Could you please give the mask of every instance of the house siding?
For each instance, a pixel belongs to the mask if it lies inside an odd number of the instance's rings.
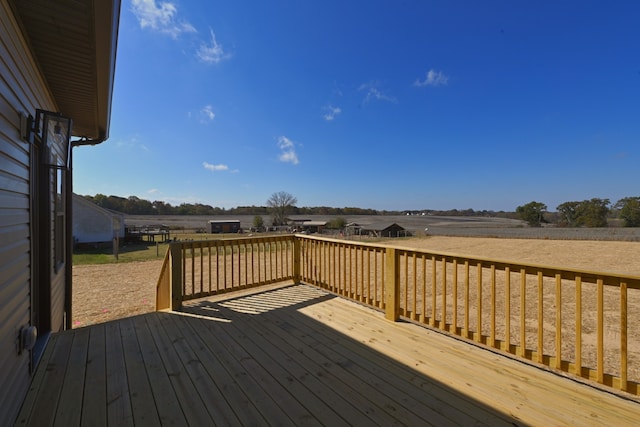
[[[0,350],[0,425],[12,425],[30,384],[30,368],[31,356],[29,351],[19,351],[18,338],[20,329],[31,324],[32,250],[32,208],[31,183],[33,156],[33,149],[20,135],[20,113],[34,114],[37,108],[53,108],[53,104],[18,26],[8,2],[2,1],[0,5]]]
[[[0,425],[9,425],[14,419],[2,417],[14,415],[29,384],[29,352],[18,355],[16,349],[16,341],[20,327],[30,323],[30,245],[29,194],[22,192],[29,182],[29,166],[21,163],[9,154],[15,147],[15,142],[10,138],[19,133],[14,126],[12,133],[12,125],[2,111],[0,118],[0,162],[3,166],[0,172],[0,349],[0,384],[6,385],[13,384],[13,387],[3,386],[0,390]],[[0,98],[0,104],[6,106],[6,98]],[[2,414],[6,410],[11,410],[6,414]]]

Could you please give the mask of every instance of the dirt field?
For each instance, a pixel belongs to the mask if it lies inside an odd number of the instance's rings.
[[[426,238],[415,238],[399,241],[398,246],[416,248],[463,255],[494,258],[509,261],[557,266],[640,276],[640,242],[586,241],[507,239],[451,237],[434,236]],[[161,260],[133,263],[75,266],[73,272],[73,322],[75,328],[119,318],[153,311],[155,304],[155,288],[161,266]],[[385,244],[397,244],[392,239]]]
[[[392,240],[384,243],[400,246],[462,255],[493,258],[506,261],[553,266],[567,268],[573,268],[612,273],[640,276],[640,242],[616,241],[608,241],[521,239],[454,237],[434,236],[426,238],[413,238],[396,243]]]

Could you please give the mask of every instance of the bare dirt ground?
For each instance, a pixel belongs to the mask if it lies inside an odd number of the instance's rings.
[[[74,328],[154,311],[156,285],[162,264],[162,259],[152,261],[110,264],[73,266],[73,324]]]
[[[548,240],[453,237],[434,236],[430,237],[419,237],[397,241],[391,240],[384,243],[405,247],[470,256],[493,258],[508,261],[537,264],[640,276],[640,242]],[[73,266],[73,326],[79,327],[152,311],[155,307],[155,289],[162,263],[161,259],[152,261],[114,264]]]
[[[491,258],[519,263],[540,264],[556,267],[581,269],[593,271],[640,276],[640,242],[618,241],[558,240],[457,237],[434,236],[426,238],[413,238],[396,242],[389,240],[385,244],[470,256]]]

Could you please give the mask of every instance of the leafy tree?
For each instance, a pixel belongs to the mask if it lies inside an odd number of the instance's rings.
[[[578,227],[578,214],[580,202],[574,201],[563,203],[556,208],[560,216],[559,224],[569,227]]]
[[[286,214],[294,207],[297,202],[297,199],[289,193],[282,191],[271,194],[273,195],[267,200],[267,205],[270,209],[273,221],[273,225],[277,226],[282,225],[286,225],[287,221]]]
[[[129,196],[124,203],[122,211],[131,214],[154,214],[155,212],[152,205],[149,201],[141,199],[136,196]]]
[[[327,228],[332,229],[341,229],[345,227],[347,223],[345,219],[341,217],[336,217],[338,218],[334,218],[327,223]]]
[[[253,221],[253,228],[257,229],[258,230],[262,230],[264,227],[264,221],[261,215],[255,215]]]
[[[580,207],[580,225],[588,227],[607,227],[607,216],[609,212],[610,199],[606,199],[592,198],[593,199],[583,201]]]
[[[165,201],[153,201],[152,204],[155,211],[158,215],[168,215],[173,213],[173,207],[168,203],[163,202]]]
[[[527,222],[530,226],[535,227],[540,227],[544,219],[544,215],[547,211],[547,207],[544,203],[533,201],[521,206],[516,207],[516,212],[521,219]]]
[[[628,197],[621,199],[614,205],[614,209],[619,209],[618,216],[619,218],[623,219],[625,227],[640,227],[640,197]]]
[[[83,196],[87,199],[94,202],[96,204],[101,207],[107,208],[108,204],[108,197],[103,194],[99,193],[92,197],[90,196]]]
[[[577,227],[581,226],[590,227],[607,227],[607,216],[609,212],[608,206],[610,203],[609,199],[593,198],[590,200],[566,202],[558,206],[557,209],[560,214],[561,220],[561,224],[571,227]]]

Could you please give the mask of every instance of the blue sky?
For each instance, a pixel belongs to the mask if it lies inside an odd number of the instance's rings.
[[[633,1],[380,1],[299,1],[122,0],[110,138],[99,146],[74,148],[74,192],[81,194],[103,194],[179,203],[202,203],[226,208],[264,204],[272,193],[285,190],[298,198],[298,206],[350,206],[379,209],[444,209],[509,210],[534,200],[545,203],[551,211],[562,202],[595,198],[617,199],[640,195],[640,3]]]

